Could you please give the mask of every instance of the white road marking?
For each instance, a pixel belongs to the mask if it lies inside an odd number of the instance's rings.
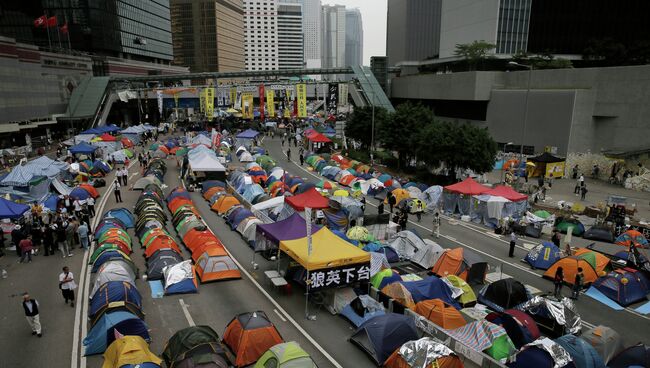
[[[190,314],[188,309],[188,305],[186,304],[185,303],[183,299],[179,299],[179,302],[180,304],[186,319],[187,320],[189,325],[193,327],[193,326],[197,326],[196,325],[193,319]]]
[[[343,368],[315,339],[294,320],[291,316],[253,277],[230,252],[227,245],[224,246],[225,250],[240,270],[256,287],[276,308],[280,312],[284,315],[287,320],[320,352],[332,365],[338,368]],[[218,234],[212,227],[205,222],[205,220],[201,219],[204,223],[214,234]],[[181,181],[181,183],[185,189],[185,181]]]
[[[446,238],[452,241],[457,242],[456,238],[449,236],[445,236]]]
[[[287,321],[281,313],[276,309],[274,309],[274,311],[283,322],[286,322]]]

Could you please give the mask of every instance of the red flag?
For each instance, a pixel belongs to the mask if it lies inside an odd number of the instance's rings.
[[[57,20],[56,16],[52,16],[47,19],[46,25],[48,28],[52,27],[56,27],[57,25]]]
[[[293,112],[292,116],[295,117],[298,115],[298,109],[297,96],[295,96],[293,102]]]
[[[44,15],[43,15],[34,20],[34,27],[38,28],[41,27],[45,26],[47,19],[48,18]]]
[[[263,123],[265,119],[265,87],[262,83],[258,88],[259,96],[259,102],[260,106],[259,109],[260,115],[260,119]]]
[[[60,26],[60,31],[64,34],[68,34],[68,25],[66,22],[61,28]]]

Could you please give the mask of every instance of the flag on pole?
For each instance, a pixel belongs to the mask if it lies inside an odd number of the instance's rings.
[[[46,24],[47,28],[56,27],[58,23],[57,22],[57,17],[55,16],[53,16],[48,18]]]
[[[258,88],[259,98],[259,105],[260,119],[263,123],[264,122],[265,118],[265,88],[264,84],[260,84]]]
[[[34,20],[34,27],[38,28],[40,27],[44,27],[47,21],[47,17],[44,15],[41,16]]]

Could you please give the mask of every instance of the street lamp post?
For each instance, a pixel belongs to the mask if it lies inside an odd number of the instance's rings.
[[[372,106],[372,110],[371,131],[371,145],[370,152],[371,166],[374,166],[374,143],[375,123],[375,105],[374,90],[373,93],[373,97],[371,102]]]
[[[529,98],[531,87],[532,74],[533,66],[531,65],[526,65],[522,64],[512,61],[508,63],[510,65],[528,69],[528,73],[527,90],[525,100],[525,104],[524,117],[522,129],[522,139],[520,149],[520,161],[519,165],[521,166],[521,163],[524,162],[523,157],[523,150],[525,139],[527,121],[528,113],[529,102]]]

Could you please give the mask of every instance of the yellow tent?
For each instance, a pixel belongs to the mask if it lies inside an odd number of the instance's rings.
[[[308,257],[308,244],[307,237],[293,240],[280,241],[280,249],[286,253],[292,258],[303,266],[307,270],[311,271],[320,269],[338,267],[353,264],[368,262],[370,261],[370,254],[345,241],[325,227],[312,235],[312,252]]]
[[[135,365],[150,362],[159,365],[163,362],[161,359],[150,351],[147,343],[141,336],[129,335],[115,340],[104,353],[104,362],[101,368],[116,368],[131,364]]]

